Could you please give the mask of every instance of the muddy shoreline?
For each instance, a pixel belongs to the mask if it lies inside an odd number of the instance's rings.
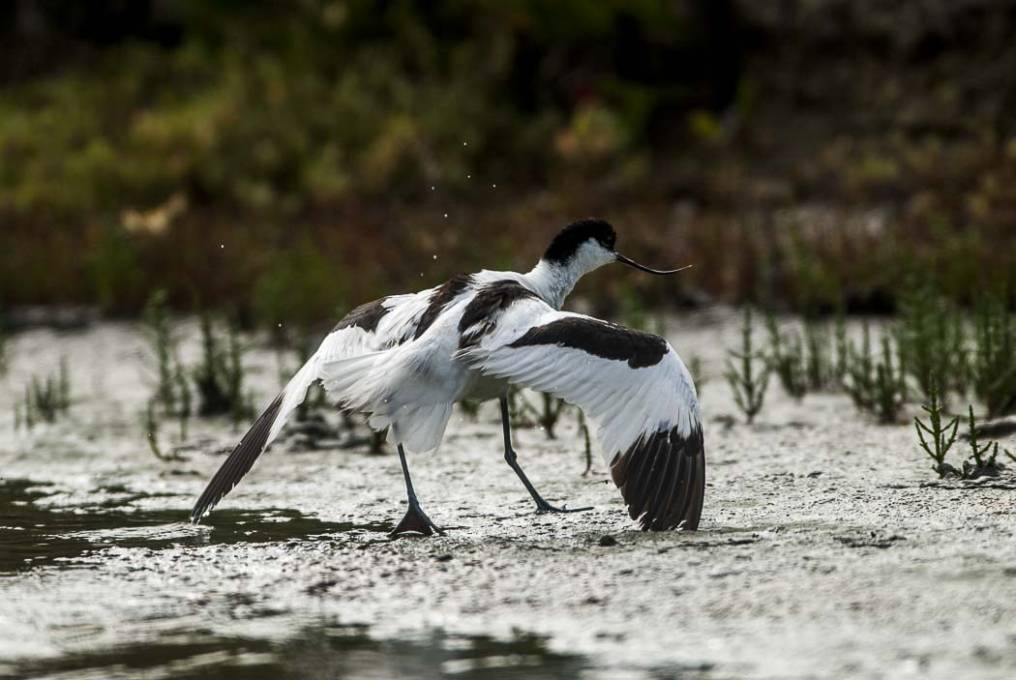
[[[225,422],[196,422],[189,437],[200,443],[175,464],[157,461],[146,446],[136,416],[152,386],[139,334],[128,325],[104,324],[73,333],[33,331],[14,336],[0,410],[9,414],[32,367],[70,358],[75,401],[70,420],[27,432],[0,427],[0,676],[109,677],[436,677],[700,677],[704,678],[1011,677],[1016,667],[1016,479],[1009,473],[975,483],[939,482],[914,444],[911,426],[875,426],[841,395],[810,395],[800,405],[773,390],[757,425],[728,421],[737,412],[720,376],[723,348],[735,342],[737,316],[721,310],[668,321],[668,336],[685,358],[700,357],[710,378],[702,390],[709,469],[701,532],[650,534],[635,531],[598,457],[591,475],[583,476],[582,442],[574,422],[563,423],[554,442],[535,429],[516,432],[520,460],[547,500],[594,506],[588,513],[539,517],[501,456],[496,412],[485,406],[476,422],[455,416],[441,451],[412,461],[418,493],[432,519],[455,528],[442,538],[389,540],[384,532],[401,516],[403,495],[397,457],[368,455],[365,449],[272,450],[202,527],[186,524],[188,509],[237,433]],[[272,353],[253,351],[251,386],[266,399],[278,381]]]

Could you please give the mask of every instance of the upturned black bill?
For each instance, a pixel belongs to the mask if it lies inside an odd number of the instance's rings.
[[[686,265],[686,266],[671,270],[659,270],[650,268],[636,262],[618,253],[615,253],[616,260],[621,263],[642,271],[657,275],[667,275],[679,272],[692,267],[692,265]]]

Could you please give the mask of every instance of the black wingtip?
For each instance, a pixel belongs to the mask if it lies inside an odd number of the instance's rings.
[[[198,524],[205,515],[212,510],[223,497],[228,494],[251,468],[264,449],[272,426],[278,415],[284,394],[279,394],[254,423],[211,479],[191,511],[190,520],[192,524]]]
[[[701,429],[696,427],[686,436],[681,436],[675,428],[660,431],[639,441],[622,454],[616,455],[611,465],[611,474],[628,506],[630,517],[638,522],[643,530],[663,531],[671,529],[696,530],[699,524],[703,505],[705,481],[704,441]]]

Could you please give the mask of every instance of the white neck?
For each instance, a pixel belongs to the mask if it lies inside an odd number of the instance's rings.
[[[577,267],[553,263],[541,259],[533,269],[524,276],[530,288],[536,292],[543,300],[556,309],[560,309],[576,283],[585,272],[579,271]]]
[[[616,259],[616,254],[593,241],[581,245],[568,261],[556,262],[541,259],[533,269],[523,276],[530,288],[555,309],[560,309],[577,282],[582,276]]]

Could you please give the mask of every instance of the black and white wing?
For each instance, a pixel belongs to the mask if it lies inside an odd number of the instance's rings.
[[[419,337],[433,324],[443,310],[473,285],[473,276],[461,275],[453,278],[441,285],[418,293],[391,296],[362,305],[348,313],[327,336],[317,350],[257,419],[213,477],[191,511],[191,522],[197,522],[219,502],[242,478],[281,431],[291,413],[303,402],[310,386],[322,379],[325,368],[349,359],[395,347]]]
[[[281,431],[289,417],[304,400],[310,386],[320,379],[323,366],[335,361],[365,354],[404,341],[405,337],[411,337],[425,309],[416,299],[416,294],[386,298],[360,306],[347,314],[325,338],[317,350],[307,361],[261,414],[217,471],[199,498],[191,512],[191,522],[197,522],[215,506],[247,473]]]
[[[468,309],[459,328],[461,337],[458,356],[479,372],[554,395],[580,407],[597,426],[597,435],[613,479],[629,507],[629,513],[645,530],[696,529],[701,515],[705,481],[705,458],[699,406],[692,378],[674,349],[662,338],[583,315],[557,311],[523,289],[500,305],[504,311],[492,317],[490,307],[471,316]]]

